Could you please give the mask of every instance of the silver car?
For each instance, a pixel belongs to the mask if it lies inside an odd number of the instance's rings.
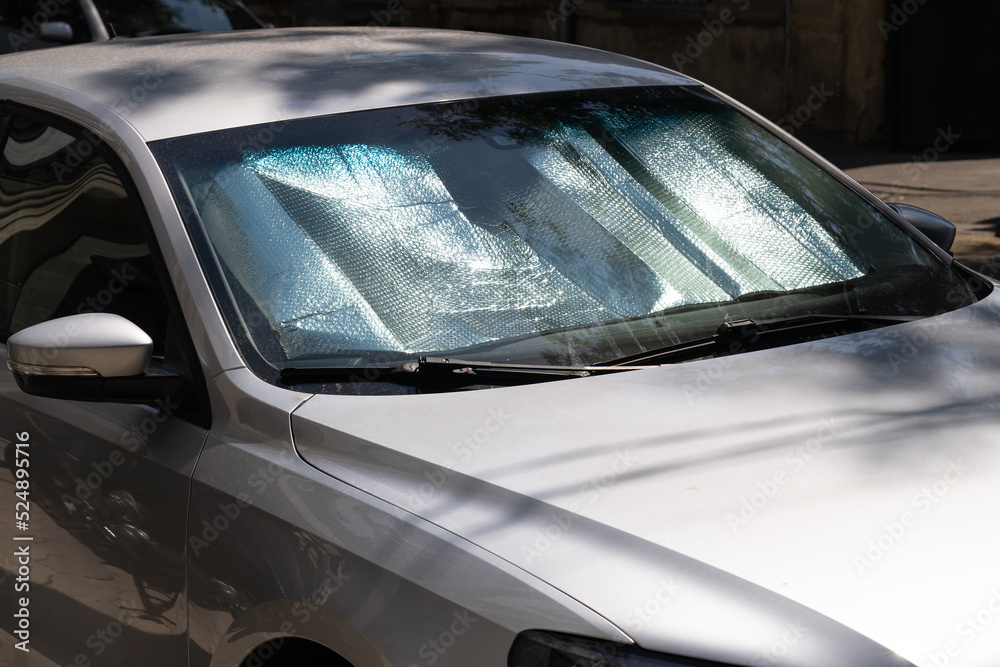
[[[465,667],[996,667],[1000,657],[1000,305],[993,282],[952,261],[954,226],[920,209],[887,206],[777,127],[709,86],[658,66],[591,49],[496,35],[431,31],[333,28],[118,40],[0,57],[0,349],[11,372],[0,377],[1,664],[14,665]]]

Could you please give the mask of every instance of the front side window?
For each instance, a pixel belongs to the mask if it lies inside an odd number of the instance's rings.
[[[249,29],[263,27],[245,9],[241,3],[222,0],[150,0],[140,3],[130,0],[96,0],[95,3],[104,21],[110,23],[118,36],[134,37],[200,31],[223,31]]]
[[[141,207],[129,196],[121,179],[104,157],[93,136],[71,134],[31,118],[14,115],[0,153],[0,343],[19,330],[50,319],[88,312],[108,312],[123,315],[150,334],[158,351],[164,346],[168,308],[159,286],[142,226],[144,219]]]
[[[376,110],[212,133],[152,145],[181,201],[220,299],[231,304],[231,327],[246,333],[247,344],[273,368],[305,364],[356,365],[434,355],[507,362],[573,365],[599,364],[710,334],[726,321],[807,313],[865,312],[892,316],[928,316],[975,300],[949,267],[845,185],[731,107],[699,89],[669,87],[533,95]]]

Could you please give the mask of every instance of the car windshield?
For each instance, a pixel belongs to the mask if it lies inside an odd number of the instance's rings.
[[[171,181],[216,294],[245,353],[278,370],[293,365],[370,365],[432,356],[491,361],[574,366],[600,364],[714,334],[722,322],[793,317],[807,313],[929,316],[976,300],[955,270],[841,181],[735,108],[698,87],[650,87],[501,97],[358,112],[215,132],[154,143],[153,149]]]

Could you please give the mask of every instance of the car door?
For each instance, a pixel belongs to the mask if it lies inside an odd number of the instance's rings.
[[[152,406],[70,401],[32,396],[20,391],[6,366],[7,338],[23,328],[59,317],[86,312],[111,312],[130,319],[154,339],[154,358],[166,358],[177,367],[187,367],[191,341],[175,314],[179,311],[149,229],[148,220],[124,169],[98,136],[37,112],[10,105],[0,117],[0,355],[4,367],[0,373],[0,542],[0,650],[0,665],[114,665],[135,664],[173,666],[187,664],[185,532],[190,476],[207,432],[208,416],[200,399],[162,400]]]

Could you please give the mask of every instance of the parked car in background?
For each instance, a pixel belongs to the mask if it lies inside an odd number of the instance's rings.
[[[891,208],[777,127],[715,89],[663,67],[592,49],[499,35],[401,29],[327,28],[160,36],[11,54],[0,57],[0,360],[9,368],[0,381],[0,664],[9,665],[444,667],[995,667],[1000,650],[1000,541],[1000,298],[993,282],[956,263],[948,252],[955,228],[933,214],[902,205]]]
[[[243,30],[271,27],[259,20],[240,0],[6,0],[0,7],[0,54],[72,44],[107,40],[110,36],[137,37],[188,32]]]

